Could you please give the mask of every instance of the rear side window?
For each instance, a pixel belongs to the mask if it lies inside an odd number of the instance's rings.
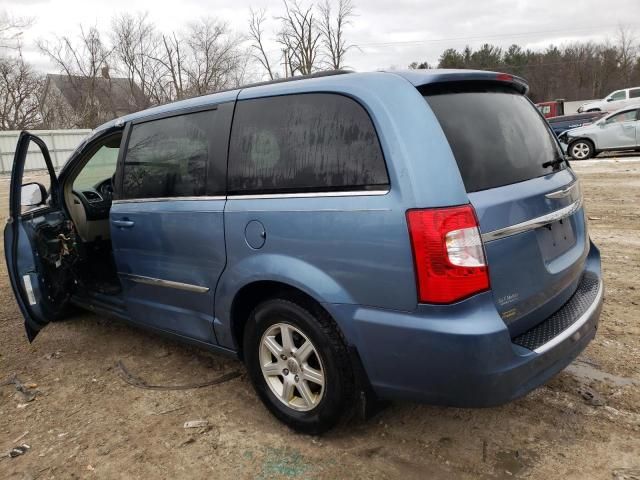
[[[426,100],[436,116],[446,136],[456,160],[467,191],[472,192],[508,185],[552,173],[554,168],[542,165],[560,158],[562,154],[547,124],[526,97],[508,88],[489,85],[462,86],[453,85],[432,88],[423,91]],[[563,161],[558,168],[567,168]]]
[[[616,123],[631,122],[636,120],[637,116],[637,110],[629,110],[631,111],[626,111],[612,116],[607,119],[605,123]]]
[[[640,98],[640,88],[636,88],[634,89],[630,89],[629,92],[629,97],[632,98]]]
[[[253,99],[238,102],[233,123],[229,156],[228,179],[229,193],[290,193],[303,192],[377,189],[388,186],[389,182],[383,156],[375,129],[369,116],[362,106],[351,98],[335,94],[313,93]]]
[[[212,149],[211,140],[211,128],[217,111],[213,110],[165,118],[133,125],[127,148],[123,173],[123,198],[136,199],[174,197],[199,196],[205,194],[207,166]]]

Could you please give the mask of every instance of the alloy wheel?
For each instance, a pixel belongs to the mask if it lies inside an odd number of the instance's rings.
[[[580,160],[583,159],[588,158],[591,152],[591,147],[585,142],[577,142],[572,145],[571,150],[571,155],[575,158]]]
[[[271,391],[283,404],[297,411],[310,411],[320,403],[324,393],[326,378],[320,357],[315,347],[309,338],[299,329],[288,323],[278,323],[269,327],[261,337],[259,358],[261,370],[265,380]]]

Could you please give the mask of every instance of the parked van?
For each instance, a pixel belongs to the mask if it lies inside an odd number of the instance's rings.
[[[30,342],[49,322],[69,316],[74,306],[107,315],[242,359],[260,398],[275,416],[299,432],[322,433],[370,398],[404,398],[436,404],[475,407],[503,404],[527,393],[567,366],[595,336],[603,295],[599,250],[589,241],[579,182],[545,121],[526,95],[526,82],[510,75],[478,71],[425,70],[405,72],[341,73],[264,84],[177,102],[123,117],[99,127],[79,146],[59,175],[54,173],[44,141],[24,131],[20,137],[11,178],[10,217],[5,230],[5,250],[9,274]],[[49,167],[50,191],[35,183],[21,184],[29,145],[40,149]]]

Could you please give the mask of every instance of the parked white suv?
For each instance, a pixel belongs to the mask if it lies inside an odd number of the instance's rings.
[[[626,89],[615,91],[610,94],[603,99],[581,105],[578,109],[578,113],[596,111],[602,111],[613,112],[631,105],[640,102],[640,87],[635,87]]]

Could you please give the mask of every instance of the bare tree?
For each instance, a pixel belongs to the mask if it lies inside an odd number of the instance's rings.
[[[313,5],[305,6],[296,0],[283,0],[285,11],[284,16],[280,17],[281,25],[277,40],[282,46],[287,74],[294,75],[298,73],[305,75],[309,74],[318,69],[322,33],[315,17]]]
[[[163,85],[163,93],[168,101],[173,100],[179,100],[186,97],[185,85],[186,81],[185,78],[184,63],[183,42],[174,31],[171,35],[162,34],[162,53],[154,59],[164,68],[167,80]]]
[[[135,98],[138,108],[142,109],[148,107],[151,102],[152,92],[155,87],[154,83],[158,77],[158,62],[153,59],[157,57],[159,37],[153,24],[149,21],[147,13],[139,13],[135,16],[125,13],[113,17],[111,36],[114,47],[113,54],[117,71],[126,76],[131,92],[139,86],[141,93],[140,98]]]
[[[25,29],[31,26],[33,19],[22,17],[12,17],[5,11],[0,12],[0,49],[19,49],[20,45],[20,38]]]
[[[206,18],[190,25],[185,42],[187,49],[187,61],[185,65],[185,71],[189,85],[189,95],[201,95],[217,91],[234,85],[234,76],[240,66],[241,56],[238,46],[241,39],[231,35],[227,23],[218,22],[211,18]]]
[[[254,77],[250,72],[251,56],[250,52],[245,50],[238,51],[238,57],[236,65],[230,76],[230,81],[229,88],[236,88],[245,85],[251,81],[250,79]]]
[[[637,58],[638,50],[637,38],[635,37],[634,33],[630,28],[619,24],[617,38],[617,47],[619,54],[619,62],[621,73],[625,82],[628,84],[631,80],[632,75]]]
[[[252,56],[259,62],[266,71],[271,81],[274,80],[275,76],[270,62],[264,46],[263,35],[264,37],[264,26],[266,11],[263,9],[256,11],[252,9],[250,11],[249,32],[249,36],[252,42],[251,47]]]
[[[65,36],[58,38],[56,43],[52,44],[47,41],[39,40],[37,44],[39,49],[46,55],[66,74],[70,76],[81,76],[91,78],[97,78],[102,72],[102,68],[106,66],[112,50],[107,47],[102,40],[100,33],[95,26],[86,30],[80,25],[80,35],[75,43],[71,37]]]
[[[38,94],[42,86],[42,80],[24,60],[19,50],[17,57],[0,57],[0,130],[19,130],[37,127],[41,121]]]
[[[335,17],[331,4],[329,0],[325,0],[319,5],[320,17],[319,28],[322,34],[322,43],[326,52],[330,68],[337,70],[345,67],[345,57],[347,52],[353,45],[347,43],[344,32],[345,27],[349,25],[352,17],[354,16],[354,8],[351,0],[339,0]]]
[[[23,58],[20,39],[24,30],[32,24],[31,19],[12,17],[5,12],[0,12],[0,129],[7,130],[33,128],[40,124],[41,120],[38,97],[42,87],[42,79]]]
[[[154,103],[160,103],[187,98],[191,96],[201,95],[236,86],[245,77],[248,54],[240,49],[241,38],[231,32],[227,24],[215,21],[209,17],[189,25],[185,33],[174,32],[161,35],[160,48],[151,59],[156,62],[156,68],[151,69],[150,83],[153,87],[150,93]]]
[[[92,128],[105,120],[104,104],[100,101],[99,96],[103,99],[109,99],[108,95],[101,95],[99,80],[103,77],[109,78],[107,61],[113,51],[105,45],[97,28],[92,27],[86,31],[81,25],[79,37],[74,41],[71,37],[65,36],[59,38],[53,43],[40,39],[37,44],[40,50],[52,60],[67,78],[68,83],[72,86],[76,103],[74,110],[76,115],[75,123],[77,127]]]

